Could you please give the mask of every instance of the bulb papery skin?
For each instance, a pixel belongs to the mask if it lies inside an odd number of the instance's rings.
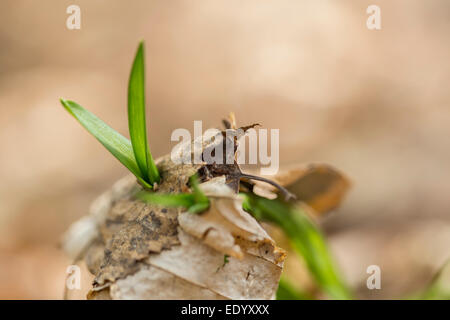
[[[180,208],[166,208],[136,200],[133,195],[142,190],[134,176],[130,175],[119,180],[93,203],[87,216],[74,223],[66,233],[62,243],[65,250],[82,268],[86,285],[75,294],[66,288],[66,298],[110,299],[274,299],[286,255],[284,250],[277,247],[274,241],[254,218],[242,209],[241,200],[226,183],[226,176],[218,176],[199,185],[210,200],[210,209],[197,215]],[[190,177],[198,171],[202,165],[176,164],[167,156],[156,161],[161,177],[161,182],[155,192],[166,193],[189,192],[188,182]]]

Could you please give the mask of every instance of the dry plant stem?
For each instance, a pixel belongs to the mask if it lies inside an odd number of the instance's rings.
[[[239,178],[243,178],[265,182],[272,185],[278,189],[280,190],[283,195],[285,200],[287,201],[292,199],[296,199],[296,196],[290,192],[285,188],[277,183],[271,180],[261,177],[253,175],[242,173]]]

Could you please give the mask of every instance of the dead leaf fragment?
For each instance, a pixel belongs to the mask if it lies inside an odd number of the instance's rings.
[[[315,213],[322,214],[331,211],[339,206],[348,190],[351,184],[348,178],[342,173],[331,166],[324,164],[315,164],[306,166],[299,166],[283,170],[274,176],[270,177],[288,190],[296,196],[298,201],[306,204],[313,209]],[[256,182],[255,192],[262,196],[269,197],[268,191],[273,192],[278,192],[274,187],[258,182]]]
[[[120,279],[110,287],[110,294],[113,299],[130,300],[128,299],[139,300],[146,299],[161,300],[172,299],[170,300],[183,299],[184,296],[194,300],[220,300],[226,298],[215,293],[207,288],[197,286],[160,268],[146,265],[141,268],[138,272],[124,279]]]
[[[186,233],[180,227],[179,234],[180,246],[173,247],[169,250],[163,251],[159,254],[150,255],[147,262],[151,265],[167,271],[174,275],[187,281],[198,287],[207,288],[216,293],[229,299],[273,299],[282,270],[280,266],[259,257],[249,254],[244,254],[242,259],[238,259],[230,257],[228,263],[223,266],[224,255]]]

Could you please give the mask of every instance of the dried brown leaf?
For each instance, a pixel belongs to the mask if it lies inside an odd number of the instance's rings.
[[[322,214],[331,211],[339,206],[351,184],[348,178],[342,173],[331,166],[323,164],[315,164],[307,166],[299,166],[289,169],[282,170],[276,175],[270,177],[288,190],[296,196],[298,201],[305,203],[317,213]],[[275,188],[264,183],[256,182],[255,192],[263,196],[270,197],[270,192],[278,192]]]

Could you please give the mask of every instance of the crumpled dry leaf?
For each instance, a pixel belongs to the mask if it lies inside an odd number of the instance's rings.
[[[224,264],[223,253],[215,250],[198,239],[191,236],[186,233],[180,227],[179,234],[179,238],[181,242],[181,246],[164,251],[157,255],[150,255],[147,263],[165,270],[189,282],[195,287],[207,288],[216,293],[228,299],[273,299],[282,270],[280,266],[255,255],[244,253],[241,259],[230,257],[228,263]]]
[[[66,235],[64,247],[75,257],[82,255],[90,271],[96,274],[93,289],[87,298],[94,299],[148,299],[269,299],[273,298],[280,278],[285,252],[276,247],[274,242],[254,218],[242,210],[240,199],[225,183],[227,179],[223,176],[199,185],[211,198],[211,209],[198,215],[171,208],[162,208],[133,200],[132,195],[140,188],[134,179],[126,178],[117,183],[112,189],[100,197],[93,206],[89,220],[96,227],[88,226],[88,230],[94,229],[89,238],[83,240],[81,245],[75,245],[87,231],[74,228]],[[197,171],[199,167],[174,165],[168,157],[158,161],[163,183],[157,188],[158,192],[169,193],[186,192],[189,177]],[[228,263],[224,264],[224,254],[231,256]]]
[[[179,244],[177,237],[177,218],[180,208],[162,208],[134,200],[131,193],[114,203],[100,228],[101,238],[105,246],[104,252],[98,273],[94,281],[94,287],[101,287],[110,282],[136,272],[139,268],[139,262],[147,257],[150,252],[159,252],[164,249],[168,249],[172,246]],[[190,176],[196,172],[197,166],[176,165],[167,157],[158,162],[162,183],[158,187],[158,192],[169,193],[185,191],[187,182]],[[136,190],[130,187],[131,191]]]
[[[161,293],[161,288],[154,283],[161,282],[165,289],[174,276],[180,285],[174,292],[182,290],[184,298],[201,299],[210,299],[212,294],[214,298],[237,299],[273,299],[282,270],[282,264],[285,257],[284,251],[276,247],[274,242],[257,222],[247,213],[241,209],[241,200],[225,184],[225,177],[220,177],[200,185],[205,193],[210,196],[211,205],[209,210],[201,214],[194,214],[187,212],[181,212],[178,217],[179,224],[178,235],[181,245],[173,247],[158,254],[151,254],[145,263],[158,268],[161,277],[154,281],[143,280],[151,269],[144,266],[136,274],[117,281],[111,285],[110,294],[113,299],[133,299],[138,297],[132,288],[140,281],[140,290],[148,297],[148,292],[156,292],[152,297],[165,298],[180,298],[171,293]],[[231,257],[225,265],[223,262],[225,253]]]
[[[331,211],[339,206],[351,185],[350,181],[343,173],[329,165],[323,164],[313,164],[305,166],[298,166],[282,170],[275,175],[270,177],[288,190],[296,196],[298,201],[309,206],[317,214],[322,214]],[[272,186],[256,181],[254,191],[261,196],[271,197],[269,192],[274,193],[279,192]]]
[[[221,176],[209,181],[201,185],[202,190],[211,198],[211,206],[209,210],[199,215],[193,215],[187,212],[181,213],[178,218],[180,226],[183,230],[191,235],[203,240],[204,243],[218,251],[237,258],[241,258],[243,254],[241,250],[244,249],[248,252],[277,264],[285,259],[285,252],[277,248],[274,242],[267,233],[255,219],[246,212],[242,210],[242,202],[241,198],[231,192],[231,190],[225,186],[225,177]]]
[[[142,299],[180,299],[180,297],[188,297],[193,300],[219,300],[225,298],[206,288],[193,285],[189,282],[162,269],[148,265],[144,265],[138,272],[124,279],[120,279],[110,287],[109,295],[114,299],[131,299],[135,300]]]

